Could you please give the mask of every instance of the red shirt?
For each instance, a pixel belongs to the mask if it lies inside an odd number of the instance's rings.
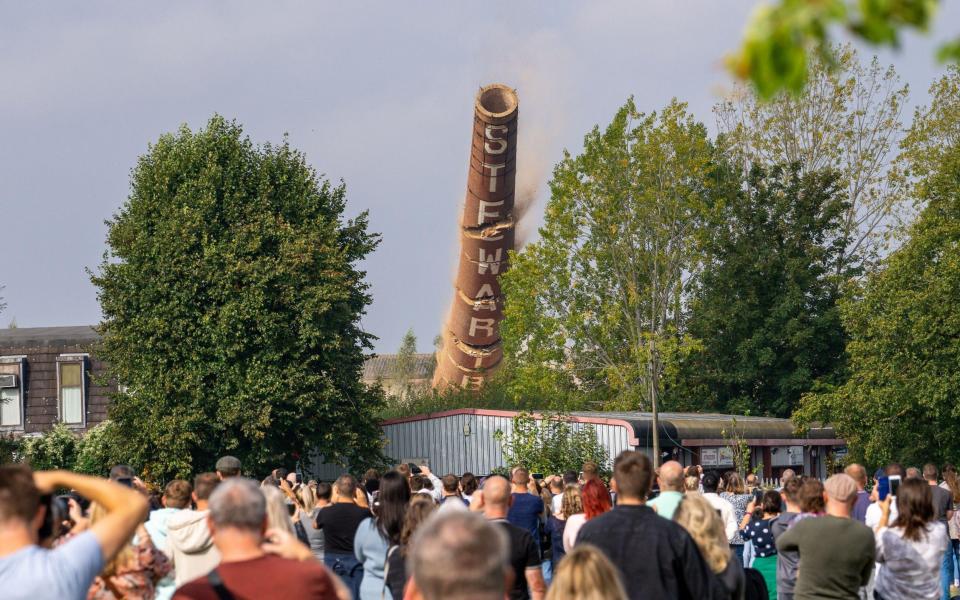
[[[318,562],[311,560],[301,562],[268,554],[254,559],[236,562],[222,563],[216,569],[225,586],[237,600],[272,599],[308,599],[337,600],[334,584],[324,567]],[[176,590],[173,600],[220,600],[205,576],[191,581]]]

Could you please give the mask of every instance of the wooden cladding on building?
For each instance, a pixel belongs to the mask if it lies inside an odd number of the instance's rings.
[[[84,431],[106,419],[111,394],[118,388],[111,382],[105,382],[106,365],[92,354],[98,337],[91,327],[51,327],[0,331],[0,373],[16,375],[16,386],[0,390],[4,403],[0,416],[0,432],[31,433],[47,431],[58,421],[73,429]]]

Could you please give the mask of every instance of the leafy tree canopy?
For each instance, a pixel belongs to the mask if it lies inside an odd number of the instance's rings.
[[[830,422],[850,445],[852,457],[877,465],[896,458],[903,461],[954,460],[960,453],[960,371],[957,367],[960,362],[960,243],[960,145],[942,152],[939,168],[919,182],[917,190],[924,207],[903,245],[886,259],[883,269],[865,281],[858,297],[851,297],[843,303],[843,320],[851,338],[847,348],[850,374],[845,383],[805,397],[796,418],[802,426],[818,421]]]
[[[811,55],[830,60],[831,32],[838,26],[854,37],[875,45],[899,48],[900,33],[906,29],[927,31],[940,2],[936,0],[903,0],[878,2],[843,0],[779,0],[771,4],[765,3],[757,7],[752,16],[740,49],[729,60],[729,66],[735,75],[752,83],[762,98],[769,99],[784,90],[798,94],[807,82]],[[939,47],[938,56],[942,61],[960,62],[960,37]]]
[[[725,205],[723,222],[705,248],[708,259],[695,285],[689,306],[688,333],[701,341],[701,348],[684,363],[676,386],[669,395],[671,407],[687,410],[711,409],[736,414],[756,414],[789,417],[802,394],[810,390],[817,379],[828,378],[840,371],[845,339],[837,307],[840,281],[831,273],[838,254],[844,251],[845,241],[840,233],[847,204],[837,173],[829,170],[801,175],[799,163],[786,167],[753,167],[738,200]]]
[[[567,153],[554,171],[540,240],[511,255],[511,269],[500,278],[507,301],[503,329],[505,353],[515,369],[510,391],[517,396],[544,394],[565,400],[575,389],[597,407],[632,409],[652,407],[677,357],[688,350],[692,342],[680,334],[678,323],[686,285],[698,268],[698,245],[716,211],[717,176],[713,149],[704,126],[690,115],[685,104],[674,100],[658,113],[640,114],[631,99],[620,109],[607,129],[594,128],[585,138],[583,153],[575,157]]]
[[[781,94],[764,102],[751,90],[738,86],[714,108],[720,133],[718,144],[727,159],[747,176],[752,165],[758,164],[768,168],[797,164],[801,175],[828,169],[835,170],[848,201],[840,233],[848,244],[836,256],[834,274],[839,275],[852,268],[865,273],[888,248],[889,234],[906,214],[903,168],[893,157],[902,133],[902,113],[908,98],[908,89],[892,66],[883,66],[875,56],[869,63],[862,63],[851,45],[832,47],[828,61],[817,59],[811,63],[808,83],[801,94]]]
[[[93,278],[103,311],[101,356],[110,366],[110,376],[125,386],[111,404],[110,415],[127,459],[156,480],[210,469],[222,453],[236,454],[250,471],[317,451],[329,461],[359,465],[380,460],[381,436],[374,418],[383,395],[360,384],[360,369],[372,337],[360,328],[359,320],[371,298],[358,263],[376,247],[379,236],[368,232],[367,213],[345,220],[346,190],[318,176],[301,154],[286,143],[255,145],[236,123],[215,115],[201,131],[181,130],[161,137],[138,162],[132,173],[130,197],[108,223],[108,252]]]

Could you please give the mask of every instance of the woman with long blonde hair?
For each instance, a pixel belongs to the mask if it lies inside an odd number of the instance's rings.
[[[558,513],[550,515],[548,522],[548,528],[550,533],[552,554],[552,567],[554,571],[565,554],[563,537],[568,518],[574,515],[583,513],[583,506],[579,487],[575,484],[567,484],[562,492],[561,509]]]
[[[279,488],[271,486],[261,487],[261,491],[264,495],[266,499],[268,520],[268,529],[280,529],[287,532],[292,535],[296,535],[291,513],[286,497]]]
[[[617,570],[600,550],[589,544],[578,544],[566,555],[553,575],[553,579],[545,600],[626,600],[626,594]]]
[[[734,519],[736,523],[740,524],[748,512],[747,507],[754,499],[752,493],[748,493],[743,480],[739,473],[735,471],[729,473],[726,478],[726,483],[724,491],[719,494],[721,498],[727,500],[734,508]],[[745,541],[738,527],[733,540],[730,544],[736,558],[743,564]]]
[[[137,544],[129,543],[111,560],[105,564],[102,572],[96,577],[87,594],[87,600],[153,600],[156,584],[171,571],[171,566],[165,555],[155,547],[142,522],[137,529]],[[97,503],[91,503],[90,508],[90,526],[94,525],[108,514],[106,509]]]
[[[745,591],[745,576],[742,565],[733,558],[731,549],[726,536],[723,521],[708,500],[701,495],[688,494],[680,502],[674,515],[674,521],[686,529],[693,539],[712,572],[717,575],[730,593],[731,600],[743,599]]]

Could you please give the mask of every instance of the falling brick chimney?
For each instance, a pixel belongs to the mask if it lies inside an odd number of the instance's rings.
[[[491,84],[480,89],[476,97],[466,195],[460,223],[460,255],[452,305],[443,333],[443,343],[438,352],[433,384],[436,389],[451,386],[477,390],[497,367],[502,359],[500,329],[503,307],[503,299],[498,276],[507,269],[508,251],[514,248],[514,194],[515,190],[518,99],[515,90],[501,84]]]

